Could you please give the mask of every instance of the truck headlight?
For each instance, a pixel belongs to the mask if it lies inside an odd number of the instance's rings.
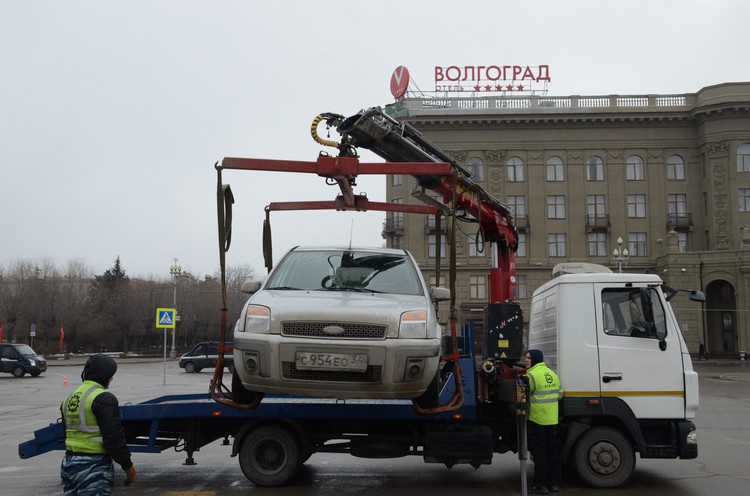
[[[697,436],[697,431],[694,430],[689,432],[688,433],[686,437],[686,443],[689,444],[693,445],[698,443]]]
[[[270,310],[268,307],[257,305],[248,305],[245,317],[245,332],[260,333],[266,334],[270,332]]]
[[[409,311],[403,313],[401,316],[399,328],[399,338],[424,339],[426,338],[426,311]]]

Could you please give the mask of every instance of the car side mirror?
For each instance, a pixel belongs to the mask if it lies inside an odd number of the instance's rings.
[[[430,294],[434,302],[435,301],[445,301],[450,300],[451,296],[449,288],[439,287],[431,287]]]
[[[253,294],[259,290],[262,285],[260,281],[251,280],[251,281],[244,281],[241,287],[241,292],[249,294]]]

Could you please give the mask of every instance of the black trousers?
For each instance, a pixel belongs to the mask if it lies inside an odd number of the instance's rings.
[[[529,450],[533,456],[534,466],[533,486],[547,486],[558,484],[560,479],[560,457],[557,436],[557,425],[545,426],[529,421],[527,425],[528,440]]]

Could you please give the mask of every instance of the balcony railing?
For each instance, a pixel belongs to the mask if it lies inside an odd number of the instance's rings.
[[[666,226],[667,230],[674,230],[679,231],[692,230],[693,226],[694,226],[691,213],[671,213],[667,215],[667,222]]]
[[[608,214],[586,214],[586,229],[588,232],[597,231],[609,231],[611,226]]]
[[[383,236],[395,234],[399,234],[403,233],[404,226],[404,222],[403,218],[387,218],[383,223],[383,229],[382,234]]]

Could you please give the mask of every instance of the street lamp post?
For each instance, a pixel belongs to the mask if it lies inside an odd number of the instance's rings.
[[[176,359],[176,326],[178,318],[177,307],[177,281],[181,274],[182,270],[181,266],[178,263],[178,259],[174,258],[174,264],[170,266],[170,272],[173,284],[173,306],[175,309],[175,318],[174,327],[172,327],[172,338],[170,354],[171,359]]]
[[[622,269],[623,265],[627,265],[628,261],[629,254],[627,248],[623,248],[622,245],[623,241],[621,237],[618,237],[617,242],[617,248],[613,251],[613,255],[615,259],[617,266],[618,273],[622,273]]]

